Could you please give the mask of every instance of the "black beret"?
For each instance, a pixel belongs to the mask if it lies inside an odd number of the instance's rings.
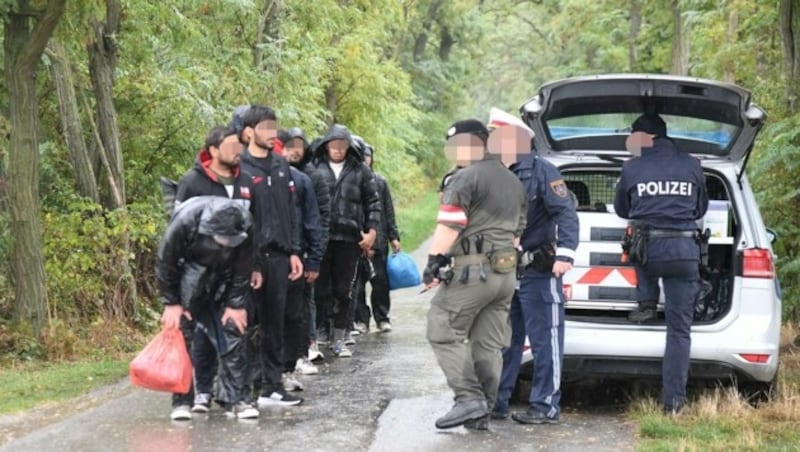
[[[468,119],[466,120],[458,121],[451,125],[451,127],[447,130],[446,139],[448,139],[459,134],[471,134],[477,136],[486,142],[489,133],[487,129],[483,124],[483,123],[475,119]]]
[[[633,122],[631,132],[644,132],[655,136],[666,137],[667,133],[666,125],[660,116],[653,114],[643,114]]]

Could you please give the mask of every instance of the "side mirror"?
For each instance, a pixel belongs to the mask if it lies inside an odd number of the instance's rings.
[[[774,229],[766,227],[766,234],[768,239],[771,244],[774,244],[777,239],[778,239],[778,235],[776,231]]]

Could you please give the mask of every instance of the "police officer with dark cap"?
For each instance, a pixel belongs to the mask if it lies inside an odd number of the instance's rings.
[[[501,350],[508,344],[510,333],[508,322],[509,305],[516,285],[516,245],[525,225],[526,197],[521,183],[501,162],[498,157],[486,152],[487,130],[481,122],[470,119],[456,122],[447,132],[448,142],[446,150],[462,168],[454,174],[444,188],[427,265],[423,273],[423,281],[427,288],[443,284],[433,298],[427,318],[427,338],[455,396],[455,404],[447,414],[436,420],[435,427],[443,429],[464,425],[469,429],[488,429],[488,408],[494,404],[502,363]]]
[[[655,114],[644,114],[634,122],[626,146],[632,154],[641,153],[641,157],[632,158],[624,163],[617,187],[614,205],[617,215],[633,221],[633,233],[630,241],[629,258],[635,265],[638,280],[637,295],[640,305],[630,316],[631,320],[640,322],[655,319],[659,292],[658,278],[664,286],[667,336],[662,368],[662,402],[665,413],[677,413],[685,403],[691,344],[690,329],[693,316],[693,304],[700,288],[699,275],[700,250],[696,221],[704,216],[708,206],[708,198],[703,170],[698,160],[687,154],[681,153],[667,136],[667,128],[662,118]]]

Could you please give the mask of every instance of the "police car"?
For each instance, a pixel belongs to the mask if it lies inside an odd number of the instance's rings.
[[[627,315],[636,305],[635,294],[636,274],[621,255],[620,241],[627,223],[613,212],[614,189],[623,162],[631,157],[625,146],[632,122],[645,111],[658,113],[666,122],[668,134],[680,150],[699,158],[705,171],[710,206],[701,226],[711,232],[702,299],[696,302],[692,334],[690,380],[732,381],[749,394],[773,395],[778,367],[781,318],[780,290],[774,267],[773,233],[766,229],[744,170],[754,141],[767,116],[752,100],[749,92],[735,85],[708,80],[663,75],[621,74],[571,78],[546,84],[519,109],[523,119],[536,133],[535,142],[539,155],[557,165],[577,200],[580,220],[580,241],[573,270],[565,275],[566,314],[564,378],[603,378],[660,377],[666,333],[661,295],[658,320],[640,324],[628,322]],[[530,378],[532,357],[526,349],[520,376]],[[688,187],[652,187],[643,188],[656,191],[684,190]]]

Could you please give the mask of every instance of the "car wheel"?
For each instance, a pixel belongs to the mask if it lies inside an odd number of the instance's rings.
[[[750,404],[754,407],[770,402],[776,399],[778,394],[778,379],[777,374],[770,382],[738,382],[737,389],[740,395]]]

